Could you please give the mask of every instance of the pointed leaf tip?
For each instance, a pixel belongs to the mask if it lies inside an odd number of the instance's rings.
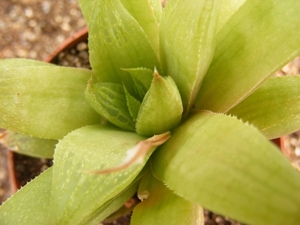
[[[180,94],[175,83],[171,77],[161,77],[156,70],[153,75],[151,86],[143,100],[139,112],[136,124],[136,132],[142,135],[149,136],[156,134],[162,133],[173,129],[180,123],[183,110],[183,108]]]

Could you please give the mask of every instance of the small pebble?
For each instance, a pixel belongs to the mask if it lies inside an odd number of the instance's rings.
[[[38,57],[36,56],[38,56],[36,51],[30,51],[29,54],[29,58],[34,59]]]
[[[71,25],[70,27],[69,23],[64,23],[66,22],[62,23],[61,28],[65,31],[70,31],[71,29]]]
[[[26,7],[24,11],[26,17],[31,18],[33,15],[33,10],[31,8],[27,7]]]
[[[31,32],[31,31],[26,30],[25,32],[24,30],[23,36],[24,34],[24,39],[33,42],[31,41],[35,41],[37,38],[36,34]]]
[[[83,51],[88,49],[88,45],[84,42],[82,42],[78,44],[76,48],[79,52]]]
[[[88,59],[89,57],[89,55],[87,51],[82,51],[77,55],[82,59]]]
[[[0,168],[0,180],[3,180],[7,178],[7,172],[4,168]]]
[[[296,147],[295,150],[295,155],[299,157],[300,157],[300,147]]]
[[[56,40],[58,43],[62,43],[65,39],[66,38],[62,35],[57,35]]]
[[[218,216],[215,218],[215,221],[218,223],[224,222],[224,219],[222,217]]]
[[[31,27],[35,27],[39,24],[33,19],[31,19],[30,21],[29,19],[28,25]]]
[[[18,49],[16,53],[18,57],[25,58],[27,58],[28,54],[28,52],[26,50],[22,49]]]
[[[47,1],[44,1],[42,4],[42,9],[45,14],[48,14],[50,12],[51,8],[51,2]]]

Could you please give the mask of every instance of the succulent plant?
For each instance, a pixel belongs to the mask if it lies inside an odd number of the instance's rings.
[[[273,77],[274,72],[300,54],[300,12],[300,2],[296,0],[242,0],[238,1],[204,0],[169,0],[163,9],[160,0],[79,0],[89,31],[88,45],[92,70],[63,67],[28,59],[5,59],[0,61],[0,127],[16,132],[28,141],[38,141],[39,145],[56,146],[53,150],[54,165],[25,186],[15,194],[0,207],[0,224],[96,224],[115,213],[121,212],[123,204],[136,193],[142,201],[133,209],[131,224],[203,224],[203,207],[246,223],[255,225],[278,224],[295,225],[300,219],[300,174],[269,140],[300,129],[300,76]],[[28,153],[40,156],[49,156],[49,152],[39,148]]]

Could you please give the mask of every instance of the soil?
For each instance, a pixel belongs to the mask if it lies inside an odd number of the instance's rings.
[[[52,160],[47,159],[43,159],[30,157],[15,153],[17,154],[13,154],[14,165],[14,169],[16,174],[16,179],[21,183],[17,184],[21,187],[25,185],[31,180],[37,176],[42,172],[52,165]]]
[[[0,8],[0,14],[5,16],[0,17],[0,58],[22,57],[42,60],[60,43],[67,37],[86,25],[76,0],[4,0]],[[26,176],[21,185],[23,185],[52,164],[51,160],[39,159],[25,156],[21,156],[16,154],[15,159],[16,168],[18,172],[18,176]],[[63,53],[59,55],[60,65],[76,67],[85,67],[89,69],[87,48],[87,44],[83,42],[78,45],[68,53]],[[0,203],[9,197],[11,194],[6,162],[7,150],[0,144]],[[300,168],[300,131],[286,137],[285,145],[286,149],[285,155],[289,158],[295,167]],[[240,225],[240,223],[205,210],[205,225]],[[300,56],[291,63],[278,72],[277,75],[292,75],[300,73]],[[122,225],[129,224],[129,217],[126,217],[112,223],[103,223],[103,225]],[[39,164],[39,168],[34,167],[35,163]],[[74,56],[79,54],[79,59]]]

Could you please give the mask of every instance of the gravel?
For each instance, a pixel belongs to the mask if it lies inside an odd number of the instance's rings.
[[[0,58],[8,58],[17,57],[37,59],[43,60],[53,49],[67,37],[86,25],[85,21],[80,10],[77,0],[2,0],[0,10]]]

